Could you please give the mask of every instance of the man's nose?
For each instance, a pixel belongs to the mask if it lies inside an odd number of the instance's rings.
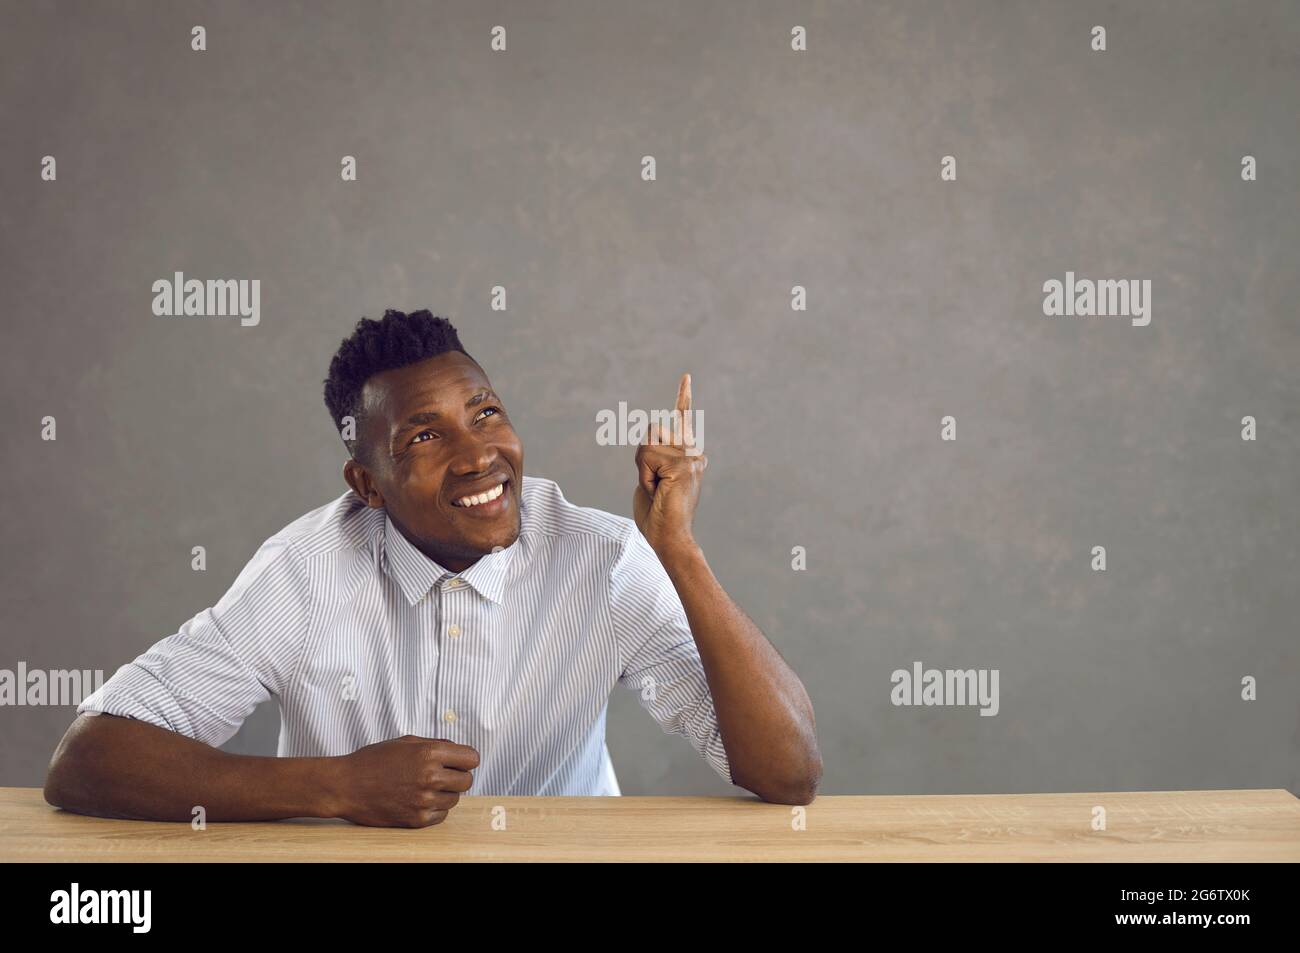
[[[451,468],[452,472],[459,476],[470,475],[492,469],[498,455],[495,447],[472,434],[467,434],[456,443]]]

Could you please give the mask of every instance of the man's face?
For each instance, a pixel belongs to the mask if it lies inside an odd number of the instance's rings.
[[[354,491],[372,507],[384,507],[390,519],[414,546],[449,570],[458,573],[497,547],[508,547],[517,539],[521,525],[519,503],[522,486],[523,447],[484,373],[475,362],[460,352],[448,352],[410,366],[377,373],[366,382],[362,394],[363,415],[358,428],[361,461],[349,460],[343,474]],[[472,505],[464,498],[501,492],[497,499]]]

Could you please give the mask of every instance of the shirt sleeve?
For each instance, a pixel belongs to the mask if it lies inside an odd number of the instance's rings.
[[[263,544],[218,603],[194,616],[176,633],[161,640],[116,673],[78,706],[77,712],[101,712],[146,721],[216,747],[230,739],[257,706],[288,687],[305,642],[310,623],[309,581],[303,564],[285,540],[274,537]]]
[[[722,778],[734,784],[706,676],[683,606],[666,571],[639,529],[633,523],[610,576],[610,604],[613,624],[623,663],[619,684],[638,693],[641,705],[659,724],[665,733],[682,735]]]

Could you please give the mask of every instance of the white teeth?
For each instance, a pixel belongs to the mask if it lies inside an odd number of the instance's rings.
[[[504,484],[500,484],[491,490],[477,495],[465,497],[455,501],[458,506],[465,507],[470,507],[493,501],[499,497],[504,491]]]

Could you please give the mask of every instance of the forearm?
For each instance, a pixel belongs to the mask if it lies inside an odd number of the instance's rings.
[[[195,816],[194,807],[202,807],[208,821],[246,821],[331,816],[331,773],[335,759],[258,757],[230,754],[193,739],[144,722],[103,714],[91,717],[83,716],[73,724],[55,752],[46,780],[45,797],[49,803],[75,813],[131,819],[189,821]]]
[[[784,803],[805,803],[813,798],[821,778],[822,764],[816,738],[813,708],[803,684],[759,629],[721,587],[697,544],[689,543],[658,554],[681,600],[704,667],[735,782],[768,800],[778,800]]]

